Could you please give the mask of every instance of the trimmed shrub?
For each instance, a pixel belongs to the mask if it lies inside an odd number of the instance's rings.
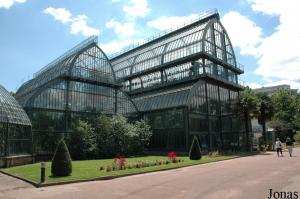
[[[53,159],[52,158],[51,172],[53,176],[67,176],[71,175],[72,171],[72,161],[70,156],[69,151],[63,139],[59,142],[59,143],[55,152]]]
[[[189,153],[189,158],[192,160],[200,160],[202,156],[201,153],[201,151],[198,139],[196,136],[194,136],[191,146]]]

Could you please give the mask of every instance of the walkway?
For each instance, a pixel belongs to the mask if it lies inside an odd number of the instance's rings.
[[[300,148],[295,149],[295,157],[289,158],[287,152],[284,152],[285,157],[278,158],[274,153],[241,158],[208,164],[195,166],[173,170],[133,176],[104,181],[98,181],[57,186],[42,188],[37,189],[15,179],[16,183],[21,183],[14,189],[3,189],[3,185],[12,180],[8,177],[0,176],[0,198],[18,198],[22,199],[33,198],[42,199],[47,198],[64,199],[79,198],[90,199],[96,199],[100,198],[107,199],[125,199],[170,198],[220,199],[233,198],[231,199],[250,198],[267,198],[269,195],[269,189],[276,191],[287,191],[297,192],[300,197]]]

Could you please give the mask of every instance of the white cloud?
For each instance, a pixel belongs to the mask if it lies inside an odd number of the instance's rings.
[[[278,17],[279,23],[273,33],[267,36],[262,36],[262,28],[258,26],[248,18],[232,11],[224,15],[222,21],[231,38],[233,45],[240,48],[241,55],[254,55],[257,59],[258,67],[255,71],[256,75],[262,76],[263,80],[268,83],[263,86],[282,84],[289,84],[294,88],[300,89],[300,66],[300,26],[298,25],[298,19],[300,19],[300,14],[299,10],[300,6],[300,0],[247,0],[251,7],[256,12],[261,13],[270,17]]]
[[[248,83],[247,86],[248,86],[252,89],[260,88],[264,86],[263,85],[258,83]]]
[[[0,0],[0,8],[4,8],[8,9],[13,5],[16,3],[24,3],[27,1],[25,0]]]
[[[111,19],[110,21],[106,23],[106,27],[109,28],[113,28],[116,34],[120,37],[127,37],[131,36],[135,34],[135,29],[134,24],[133,22],[129,22],[123,23],[123,24],[119,22],[114,20],[115,19]]]
[[[87,16],[85,15],[79,15],[79,16],[74,18],[72,23],[71,26],[71,33],[75,34],[80,33],[81,33],[85,36],[99,35],[100,31],[99,30],[88,26],[87,23]]]
[[[127,6],[127,5],[123,7],[123,11],[125,11],[129,16],[138,17],[145,17],[150,11],[149,7],[148,9],[148,4],[147,0],[129,0],[129,1],[131,4],[131,6]]]
[[[188,16],[171,16],[167,17],[167,16],[160,17],[154,20],[147,22],[147,25],[153,28],[160,30],[160,31],[167,30],[174,28],[175,28],[184,24],[194,20],[200,17],[200,15],[196,14],[192,14]]]
[[[100,48],[107,54],[111,54],[119,52],[137,43],[142,42],[142,40],[138,39],[122,39],[120,40],[114,40],[108,43],[106,43],[100,44]]]
[[[130,5],[125,5],[123,6],[123,10],[125,13],[128,21],[122,23],[114,19],[112,19],[106,23],[106,28],[108,28],[113,29],[117,36],[117,39],[107,43],[103,43],[99,45],[104,51],[105,53],[110,54],[116,53],[121,51],[137,43],[142,42],[142,40],[136,38],[136,34],[135,25],[138,17],[145,17],[150,11],[147,0],[128,0],[129,4]],[[112,0],[112,2],[119,2],[122,0]]]
[[[284,3],[282,0],[248,0],[248,2],[251,6],[254,11],[258,11],[264,13],[264,14],[273,15],[279,15],[282,11],[283,9],[287,8],[286,6],[282,7]],[[288,3],[290,3],[289,0],[285,2]],[[293,0],[294,2],[299,1],[297,0]]]
[[[85,36],[99,35],[100,33],[101,32],[97,29],[89,26],[87,24],[88,17],[85,15],[78,15],[75,17],[72,16],[71,12],[67,10],[64,8],[56,8],[48,7],[50,8],[47,8],[43,11],[45,14],[49,14],[53,16],[55,19],[56,20],[62,22],[62,23],[70,25],[72,34],[76,34],[80,33]]]
[[[71,22],[72,21],[71,16],[72,18],[72,13],[71,15],[70,11],[69,11],[64,8],[58,8],[56,9],[52,7],[50,7],[46,8],[43,12],[46,14],[49,14],[53,16],[55,19],[56,20],[61,21],[63,23]]]
[[[257,49],[260,55],[258,62],[259,66],[255,72],[257,75],[261,75],[265,78],[278,78],[285,82],[289,83],[295,87],[300,88],[299,83],[295,81],[300,79],[300,40],[300,28],[298,20],[300,19],[300,14],[299,10],[300,6],[300,0],[248,0],[253,10],[265,14],[279,17],[279,24],[276,28],[274,33],[267,37],[263,38],[261,44]]]
[[[241,55],[250,55],[259,56],[259,52],[257,50],[258,45],[262,42],[262,28],[258,27],[255,23],[246,17],[239,14],[238,12],[230,11],[231,12],[225,14],[222,18],[221,20],[229,35],[232,42],[233,46],[240,48],[240,51]]]

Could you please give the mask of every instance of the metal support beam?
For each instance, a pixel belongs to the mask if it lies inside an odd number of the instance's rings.
[[[189,123],[189,107],[187,107],[183,109],[184,118],[184,122],[185,136],[186,136],[185,141],[185,147],[186,151],[189,151],[190,143],[190,137],[189,128],[190,130]]]
[[[207,86],[207,82],[205,82],[205,90],[206,102],[207,110],[206,119],[208,123],[208,129],[209,143],[207,143],[208,145],[209,150],[211,150],[212,141],[211,138],[211,126],[209,120],[210,119],[209,114],[209,104],[208,93]]]
[[[5,138],[5,152],[4,156],[8,157],[9,155],[9,145],[8,141],[9,139],[8,138],[9,134],[8,136],[9,132],[8,133],[9,129],[9,125],[10,124],[6,123]]]
[[[223,131],[222,126],[222,115],[221,104],[220,91],[220,87],[218,84],[218,105],[219,109],[218,114],[218,118],[220,122],[219,123],[220,127],[219,125],[220,129],[219,130],[220,136],[219,134],[221,142],[221,144],[222,148],[223,146],[223,134],[222,129]]]

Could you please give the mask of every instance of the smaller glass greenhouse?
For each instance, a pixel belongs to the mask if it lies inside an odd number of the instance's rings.
[[[0,85],[0,167],[20,163],[20,159],[16,162],[15,160],[17,156],[21,156],[25,157],[26,155],[30,155],[32,152],[32,144],[31,123],[26,113],[16,100],[4,87]]]

